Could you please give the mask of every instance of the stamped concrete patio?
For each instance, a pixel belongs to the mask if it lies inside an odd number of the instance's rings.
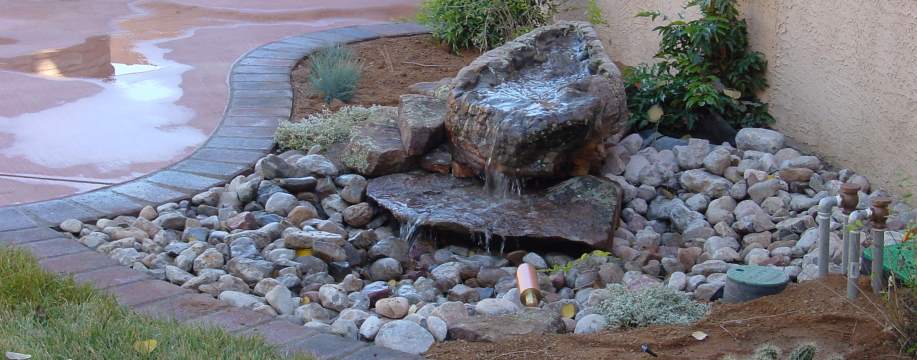
[[[347,0],[343,1],[299,0],[252,1],[234,0],[138,0],[51,1],[31,2],[2,0],[0,19],[0,93],[0,206],[52,199],[121,183],[163,168],[190,155],[214,133],[228,103],[228,72],[236,59],[257,46],[286,36],[358,24],[370,24],[407,17],[413,12],[419,0]],[[273,124],[290,114],[283,108],[277,112],[246,112],[246,125]],[[260,77],[284,77],[282,73]]]

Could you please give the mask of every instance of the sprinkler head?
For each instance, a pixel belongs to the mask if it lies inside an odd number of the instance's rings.
[[[889,211],[888,207],[891,203],[891,199],[885,196],[881,196],[873,199],[871,208],[872,212],[872,216],[871,219],[874,229],[886,229],[886,222],[889,215]]]
[[[641,345],[641,351],[650,355],[654,357],[658,357],[658,355],[653,352],[650,348],[649,345],[644,343],[644,344]]]
[[[844,214],[848,215],[855,210],[859,202],[859,195],[858,197],[859,186],[855,184],[850,183],[846,183],[841,186],[840,196],[841,200],[840,206],[843,210]]]

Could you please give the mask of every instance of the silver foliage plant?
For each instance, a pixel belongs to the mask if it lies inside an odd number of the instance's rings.
[[[662,286],[656,286],[634,291],[630,291],[620,284],[614,284],[607,287],[612,297],[603,301],[598,307],[597,312],[606,317],[610,328],[625,328],[642,327],[651,325],[688,324],[695,322],[703,318],[709,310],[709,306],[692,300],[687,294]]]

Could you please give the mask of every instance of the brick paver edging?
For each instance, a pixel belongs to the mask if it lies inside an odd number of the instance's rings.
[[[256,48],[238,59],[229,73],[230,96],[222,121],[206,143],[189,156],[167,168],[128,182],[62,198],[0,208],[0,245],[15,246],[30,249],[46,270],[73,275],[76,280],[113,293],[121,304],[155,317],[173,318],[183,322],[216,326],[237,334],[259,334],[288,353],[303,353],[319,359],[410,359],[419,357],[331,334],[322,333],[282,320],[246,309],[229,307],[207,295],[185,289],[165,281],[156,280],[144,273],[119,264],[110,258],[92,250],[52,229],[64,220],[73,218],[86,221],[126,214],[136,214],[145,206],[181,200],[227,182],[236,176],[251,170],[255,162],[273,149],[273,133],[279,122],[291,117],[293,96],[290,74],[298,60],[317,49],[338,43],[351,43],[376,39],[429,33],[423,26],[409,23],[384,23],[340,28],[288,37]]]

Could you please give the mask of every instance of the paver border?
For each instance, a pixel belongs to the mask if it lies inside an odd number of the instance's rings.
[[[64,220],[74,218],[83,221],[137,213],[145,206],[181,200],[227,182],[236,176],[251,171],[256,161],[274,149],[273,134],[280,120],[291,118],[293,95],[290,73],[300,59],[319,48],[341,43],[347,44],[387,37],[409,36],[430,33],[426,27],[412,23],[381,23],[344,27],[286,37],[253,49],[236,60],[227,76],[230,93],[221,121],[205,143],[184,159],[137,179],[83,193],[37,202],[0,207],[0,246],[13,246],[31,250],[45,270],[74,276],[77,280],[114,294],[121,304],[153,317],[172,319],[187,323],[213,325],[238,334],[261,334],[268,343],[278,346],[286,354],[303,354],[317,358],[380,359],[412,359],[421,357],[310,329],[246,309],[227,307],[217,300],[150,277],[93,251],[72,238],[53,229]],[[202,306],[213,311],[201,311]]]

